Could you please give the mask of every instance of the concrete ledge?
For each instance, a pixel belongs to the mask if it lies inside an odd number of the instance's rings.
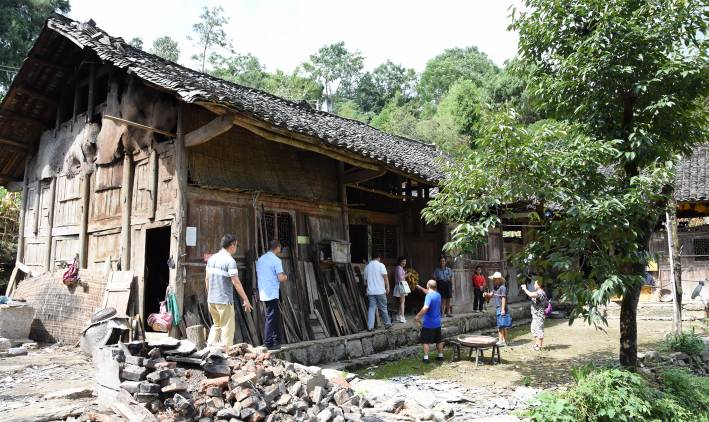
[[[379,329],[372,332],[364,332],[351,335],[297,343],[286,345],[280,350],[274,353],[278,358],[306,365],[323,365],[329,363],[356,359],[393,349],[405,348],[418,344],[419,338],[419,330],[412,321],[402,324],[394,324],[389,330]],[[469,313],[456,315],[452,318],[444,318],[442,330],[443,337],[448,337],[470,332],[483,330],[495,327],[494,309],[479,313]],[[510,310],[513,320],[525,319],[529,318],[530,310],[528,302],[510,304]]]

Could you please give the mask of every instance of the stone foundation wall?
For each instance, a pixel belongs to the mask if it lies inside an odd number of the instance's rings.
[[[388,350],[414,345],[419,342],[419,330],[411,323],[405,324],[395,324],[388,330],[377,330],[373,332],[365,332],[348,336],[325,339],[286,345],[275,354],[278,358],[306,365],[321,365],[333,362],[359,358]],[[482,313],[461,314],[449,319],[444,319],[442,332],[444,338],[491,328],[495,327],[495,316],[489,311]],[[529,302],[509,305],[513,320],[530,318]]]

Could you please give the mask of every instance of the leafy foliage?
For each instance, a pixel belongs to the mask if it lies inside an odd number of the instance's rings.
[[[416,88],[417,78],[415,71],[389,61],[376,67],[373,71],[364,73],[358,83],[354,95],[356,102],[361,110],[366,113],[379,113],[386,104],[390,100],[398,94],[407,99],[413,97]]]
[[[21,204],[19,193],[8,192],[5,188],[0,187],[0,291],[4,291],[4,286],[6,285],[16,258],[16,249],[18,229],[18,221]]]
[[[216,6],[211,8],[204,7],[199,21],[193,25],[194,36],[187,38],[195,41],[196,46],[202,51],[192,56],[192,60],[199,62],[201,66],[201,71],[205,72],[207,60],[211,63],[220,63],[222,56],[216,51],[212,51],[216,48],[221,48],[231,50],[231,44],[223,27],[230,21],[228,17],[224,16],[224,11],[222,6]]]
[[[166,35],[158,37],[154,40],[151,48],[149,52],[170,61],[177,62],[179,61],[180,50],[177,41]]]
[[[482,86],[499,72],[497,66],[483,53],[474,47],[448,49],[428,62],[421,76],[419,91],[425,101],[438,102],[453,84],[460,80],[468,80],[478,87]]]
[[[696,334],[693,327],[691,332],[685,331],[677,334],[673,333],[668,333],[664,341],[665,346],[669,351],[678,352],[683,352],[689,355],[698,355],[704,351],[705,347],[704,343],[701,337]]]
[[[556,120],[539,121],[526,127],[514,111],[483,113],[475,149],[453,164],[442,191],[422,213],[429,222],[457,222],[448,250],[470,250],[514,211],[529,210],[531,223],[539,226],[534,239],[515,257],[519,264],[531,264],[539,273],[556,274],[563,285],[564,299],[576,305],[571,314],[571,321],[580,316],[593,325],[602,326],[608,323],[600,310],[612,296],[636,297],[647,261],[649,237],[669,195],[676,156],[688,150],[693,144],[706,142],[706,113],[699,112],[701,99],[705,98],[709,86],[704,39],[697,35],[706,31],[706,11],[701,1],[654,2],[585,0],[573,2],[526,0],[527,11],[515,17],[511,28],[520,31],[520,64],[526,71],[528,88],[534,98],[531,104],[547,103],[543,111]],[[635,319],[621,322],[621,363],[633,366],[636,361]],[[631,300],[622,302],[624,311],[637,305]]]
[[[142,50],[143,48],[144,41],[143,40],[141,37],[133,37],[132,39],[128,41],[128,44],[135,48]]]
[[[220,58],[214,69],[211,73],[216,76],[226,80],[250,87],[260,89],[264,89],[268,76],[263,65],[262,65],[257,57],[251,54],[240,55],[236,54],[227,58]]]
[[[71,9],[68,0],[3,0],[0,4],[0,64],[4,65],[0,67],[0,95],[5,92],[14,76],[14,69],[19,68],[28,51],[33,44],[47,17],[54,12],[67,12]]]
[[[692,384],[684,379],[682,383],[676,381],[671,384],[674,390],[667,389],[663,392],[653,388],[641,375],[617,369],[602,369],[591,373],[580,379],[574,387],[566,392],[554,394],[546,393],[539,396],[540,405],[529,410],[528,416],[534,421],[641,421],[684,421],[694,419],[692,413],[697,409],[696,404],[687,405],[680,398]]]
[[[682,369],[668,369],[660,373],[661,385],[662,389],[665,393],[674,397],[676,401],[696,415],[703,415],[705,420],[709,420],[709,378],[694,375]]]
[[[328,109],[332,104],[335,94],[341,97],[352,98],[359,77],[363,66],[363,57],[359,51],[350,52],[346,47],[343,41],[321,47],[316,54],[310,55],[310,60],[303,64],[303,70],[314,80],[321,84],[323,88],[323,100],[326,102]]]

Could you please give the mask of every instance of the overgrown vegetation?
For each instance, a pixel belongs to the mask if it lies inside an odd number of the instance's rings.
[[[675,369],[662,372],[659,378],[659,385],[654,384],[638,374],[618,369],[598,369],[588,372],[588,368],[576,373],[584,375],[578,377],[577,384],[564,393],[544,393],[539,396],[539,404],[528,411],[526,415],[534,421],[546,422],[561,421],[599,421],[678,421],[709,420],[709,379],[693,375],[685,371]]]
[[[685,353],[691,356],[698,355],[705,350],[705,346],[701,337],[695,333],[694,326],[691,331],[684,331],[678,334],[672,333],[668,333],[664,341],[664,345],[668,351]]]
[[[4,188],[0,186],[0,294],[4,293],[10,274],[14,265],[15,260],[18,229],[18,222],[20,206],[20,194],[9,192]]]

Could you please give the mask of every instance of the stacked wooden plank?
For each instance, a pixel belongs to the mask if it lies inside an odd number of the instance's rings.
[[[366,329],[366,308],[363,284],[350,264],[335,264],[331,262],[320,262],[314,248],[305,251],[291,245],[285,245],[280,256],[288,281],[281,284],[280,294],[281,328],[282,338],[285,343],[292,343],[357,333]],[[250,258],[253,313],[244,313],[241,307],[237,312],[237,317],[242,330],[241,339],[252,344],[261,344],[264,324],[265,306],[258,299],[257,277],[255,267],[257,257],[255,252]],[[269,242],[264,210],[254,207],[255,220],[254,224],[258,257],[267,252]],[[306,223],[306,229],[309,235],[310,226]]]

